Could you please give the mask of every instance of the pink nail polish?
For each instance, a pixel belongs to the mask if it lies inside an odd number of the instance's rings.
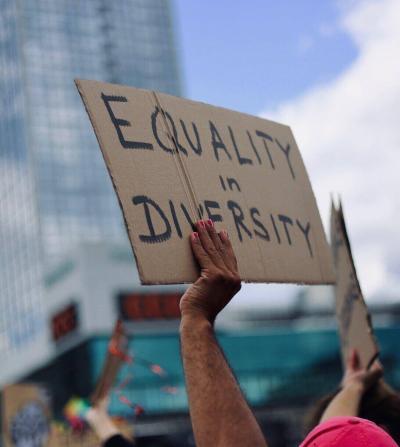
[[[205,228],[205,224],[203,220],[200,220],[198,223],[201,228]]]
[[[213,221],[210,219],[207,220],[207,224],[209,227],[213,227],[214,225]]]
[[[192,238],[195,240],[198,240],[199,237],[197,232],[193,232],[192,234]]]

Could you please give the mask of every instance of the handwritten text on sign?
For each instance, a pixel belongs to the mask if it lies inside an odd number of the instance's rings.
[[[193,134],[189,133],[187,124],[179,118],[179,131],[171,114],[155,106],[150,118],[153,139],[145,142],[125,139],[122,128],[132,126],[129,120],[115,116],[111,103],[125,103],[129,100],[124,96],[106,95],[102,93],[101,97],[113,123],[121,145],[124,149],[154,150],[155,143],[166,152],[172,153],[177,150],[187,158],[191,155],[201,157],[203,152],[203,148],[196,123],[190,122]],[[260,130],[254,130],[253,134],[246,129],[246,133],[251,154],[241,153],[237,144],[234,130],[228,125],[229,142],[225,143],[216,125],[209,119],[209,132],[208,139],[202,144],[208,147],[212,147],[215,161],[219,162],[222,156],[241,165],[267,164],[272,170],[276,170],[274,159],[281,157],[285,160],[293,181],[296,177],[290,158],[291,146],[287,143],[283,144],[276,138]],[[311,257],[313,252],[309,236],[310,228],[310,222],[302,222],[298,219],[282,214],[261,216],[260,210],[256,207],[248,208],[246,216],[241,205],[233,200],[228,200],[225,205],[231,213],[232,220],[235,226],[239,240],[243,242],[243,237],[257,237],[264,241],[270,241],[272,233],[278,243],[287,243],[292,246],[291,231],[300,231]],[[176,204],[169,199],[169,209],[166,213],[153,198],[142,195],[135,195],[132,199],[134,206],[143,206],[148,228],[148,234],[139,234],[140,240],[145,243],[160,243],[169,239],[172,233],[171,221],[179,238],[183,237]],[[208,218],[216,222],[222,222],[221,205],[217,200],[205,200],[198,204],[197,215],[199,219],[203,218],[205,209]],[[219,174],[220,185],[223,192],[227,190],[241,192],[240,182],[234,177],[229,177],[225,179]],[[167,120],[173,135],[173,146],[164,138],[161,131],[163,120]],[[162,233],[156,233],[153,220],[154,214],[162,220],[165,228]],[[180,203],[182,214],[192,228],[194,223],[185,205]],[[256,146],[261,143],[261,147]]]

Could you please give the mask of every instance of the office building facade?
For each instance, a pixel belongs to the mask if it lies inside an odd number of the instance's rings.
[[[101,0],[0,0],[0,244],[0,296],[2,312],[0,319],[0,354],[17,355],[22,346],[44,335],[47,326],[43,298],[44,292],[42,279],[44,271],[52,268],[72,248],[82,242],[111,241],[126,243],[125,231],[116,198],[87,116],[73,82],[74,78],[94,79],[158,90],[177,95],[181,93],[170,2],[166,0],[121,0],[117,2]]]

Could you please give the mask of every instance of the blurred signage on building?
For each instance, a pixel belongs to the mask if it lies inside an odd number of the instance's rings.
[[[78,309],[77,304],[73,302],[68,305],[58,312],[54,314],[51,318],[51,330],[52,338],[54,342],[59,342],[78,330],[79,324],[79,320]]]
[[[164,319],[176,319],[180,318],[179,301],[183,293],[122,293],[117,296],[119,312],[121,318],[125,321],[151,320]]]

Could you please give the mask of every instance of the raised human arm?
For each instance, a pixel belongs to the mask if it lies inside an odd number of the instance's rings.
[[[226,232],[217,233],[211,221],[197,223],[197,231],[191,235],[191,245],[201,270],[200,278],[185,292],[180,303],[182,316],[180,331],[182,355],[192,424],[197,447],[266,447],[266,442],[254,416],[244,398],[237,382],[216,340],[213,325],[217,314],[225,307],[240,288],[240,278],[238,273],[237,262],[230,242]]]
[[[324,422],[329,419],[336,416],[358,416],[359,412],[360,403],[364,393],[382,377],[383,371],[382,367],[378,361],[374,363],[369,370],[361,368],[359,358],[357,351],[353,350],[347,362],[345,374],[342,383],[341,389],[332,400],[322,415],[320,422]]]

